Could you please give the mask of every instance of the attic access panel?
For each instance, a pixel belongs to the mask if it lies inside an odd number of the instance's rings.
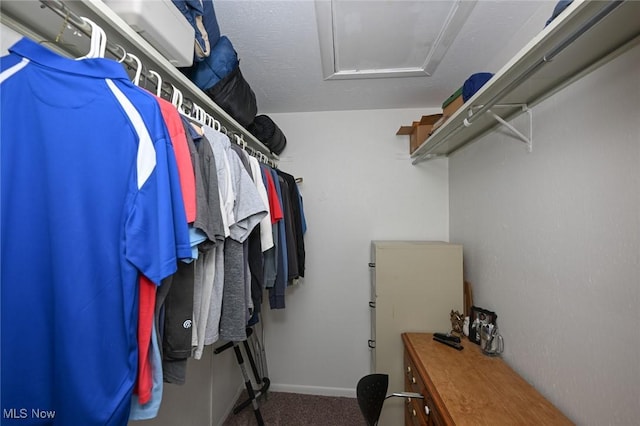
[[[315,0],[316,15],[322,59],[323,74],[325,79],[345,79],[428,76],[433,74],[475,6],[477,0],[436,0],[432,1],[416,0]]]

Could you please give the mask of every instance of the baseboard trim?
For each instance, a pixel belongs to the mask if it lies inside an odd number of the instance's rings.
[[[243,385],[238,388],[238,389],[234,398],[233,397],[234,404],[230,405],[225,412],[221,419],[220,418],[216,426],[223,426],[224,423],[227,418],[230,417],[235,407],[235,401],[237,401],[245,389],[244,385]],[[212,422],[213,424],[213,420],[212,418]]]
[[[284,392],[304,394],[315,395],[328,396],[347,397],[354,398],[356,397],[356,393],[355,389],[326,387],[284,384],[277,384],[271,383],[269,389],[270,391],[277,392]]]

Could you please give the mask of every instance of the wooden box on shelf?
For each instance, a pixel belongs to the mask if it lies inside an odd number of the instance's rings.
[[[414,152],[428,137],[432,132],[433,125],[442,117],[442,114],[434,114],[432,115],[426,115],[421,117],[420,121],[414,121],[411,126],[401,126],[395,135],[410,135],[410,154]]]

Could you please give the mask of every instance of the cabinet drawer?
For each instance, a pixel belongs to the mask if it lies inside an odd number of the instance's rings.
[[[407,409],[405,424],[444,426],[444,423],[437,411],[432,397],[418,373],[411,359],[405,351],[404,359],[405,379],[405,390],[409,392],[415,392],[422,395],[425,399],[418,399],[412,398],[408,405],[413,406]],[[411,421],[408,420],[410,417]]]
[[[413,426],[424,426],[430,424],[424,412],[424,408],[422,404],[420,399],[410,398],[412,399],[407,399],[406,403],[405,424]]]
[[[417,398],[405,398],[405,425],[418,426],[422,426],[429,425],[428,418],[425,413],[423,402],[423,399]],[[409,392],[415,392],[422,393],[414,389],[410,381],[410,376],[405,375],[405,390]]]

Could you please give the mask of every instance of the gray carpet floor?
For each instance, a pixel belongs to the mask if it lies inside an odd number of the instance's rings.
[[[258,397],[259,409],[266,426],[365,426],[364,421],[355,398],[321,396],[269,391],[266,395]],[[257,424],[253,407],[249,405],[236,415],[232,414],[224,421],[224,426],[252,426]],[[247,399],[246,390],[239,398],[236,406]]]

